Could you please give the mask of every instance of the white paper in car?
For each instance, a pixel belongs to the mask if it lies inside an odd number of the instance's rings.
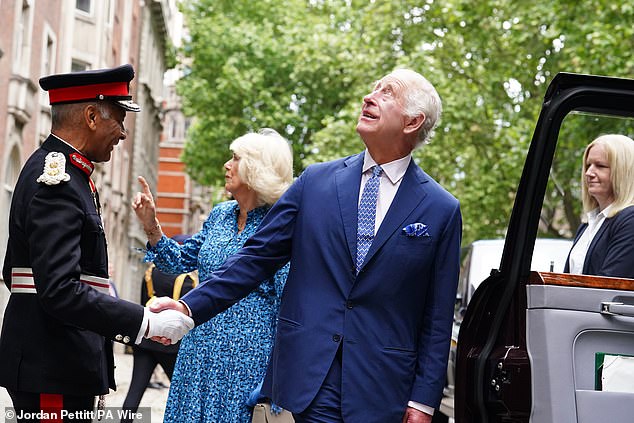
[[[634,393],[634,357],[615,355],[610,355],[606,354],[604,358],[602,376],[602,391]]]

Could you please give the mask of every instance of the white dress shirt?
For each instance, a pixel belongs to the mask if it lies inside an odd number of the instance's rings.
[[[411,160],[411,154],[404,157],[379,166],[384,170],[380,177],[380,181],[375,220],[375,235],[379,228],[389,209]],[[377,164],[366,149],[362,171],[361,187],[359,193],[358,203],[360,203],[362,193],[367,181],[372,175],[371,168]]]
[[[572,274],[582,274],[585,261],[589,247],[605,220],[612,205],[610,204],[603,210],[599,212],[598,208],[593,210],[587,214],[588,221],[588,225],[571,250],[569,260],[569,272]]]
[[[376,234],[392,203],[412,158],[410,154],[402,158],[380,165],[383,171],[380,177],[380,181],[375,220],[375,229],[374,233]],[[362,171],[361,187],[359,191],[359,197],[358,202],[360,203],[363,190],[367,181],[372,175],[371,168],[377,164],[366,148],[364,156],[364,161]],[[430,415],[434,415],[434,408],[414,401],[409,401],[408,406],[416,409]]]

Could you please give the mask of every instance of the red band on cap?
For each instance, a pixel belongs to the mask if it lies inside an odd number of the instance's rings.
[[[96,99],[99,95],[108,96],[128,96],[129,94],[127,82],[111,82],[113,83],[108,83],[69,87],[53,89],[49,89],[49,94],[50,104],[53,104],[63,102],[70,102],[74,101]]]

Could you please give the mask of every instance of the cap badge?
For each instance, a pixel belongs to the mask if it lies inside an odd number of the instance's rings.
[[[70,175],[65,172],[66,159],[63,153],[57,152],[49,152],[45,158],[45,161],[43,173],[38,177],[37,182],[40,183],[44,183],[47,185],[56,185],[62,182],[66,182],[70,180]]]

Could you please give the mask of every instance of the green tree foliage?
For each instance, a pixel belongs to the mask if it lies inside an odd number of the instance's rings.
[[[462,201],[465,243],[476,239],[504,236],[521,171],[547,84],[560,71],[632,77],[634,73],[634,5],[629,1],[544,1],[521,2],[506,0],[385,1],[325,0],[246,1],[190,0],[183,7],[191,37],[183,50],[189,73],[178,85],[188,114],[197,117],[190,131],[184,157],[189,173],[199,182],[216,185],[222,181],[222,164],[229,157],[228,144],[239,135],[264,127],[275,128],[292,142],[297,173],[309,164],[360,152],[364,148],[354,129],[364,94],[370,91],[373,82],[397,66],[406,66],[421,72],[435,85],[443,100],[444,113],[433,142],[415,152],[415,158],[425,170]],[[568,125],[555,159],[550,191],[545,200],[542,231],[549,236],[568,235],[580,220],[579,175],[581,148],[603,129],[592,120]]]

